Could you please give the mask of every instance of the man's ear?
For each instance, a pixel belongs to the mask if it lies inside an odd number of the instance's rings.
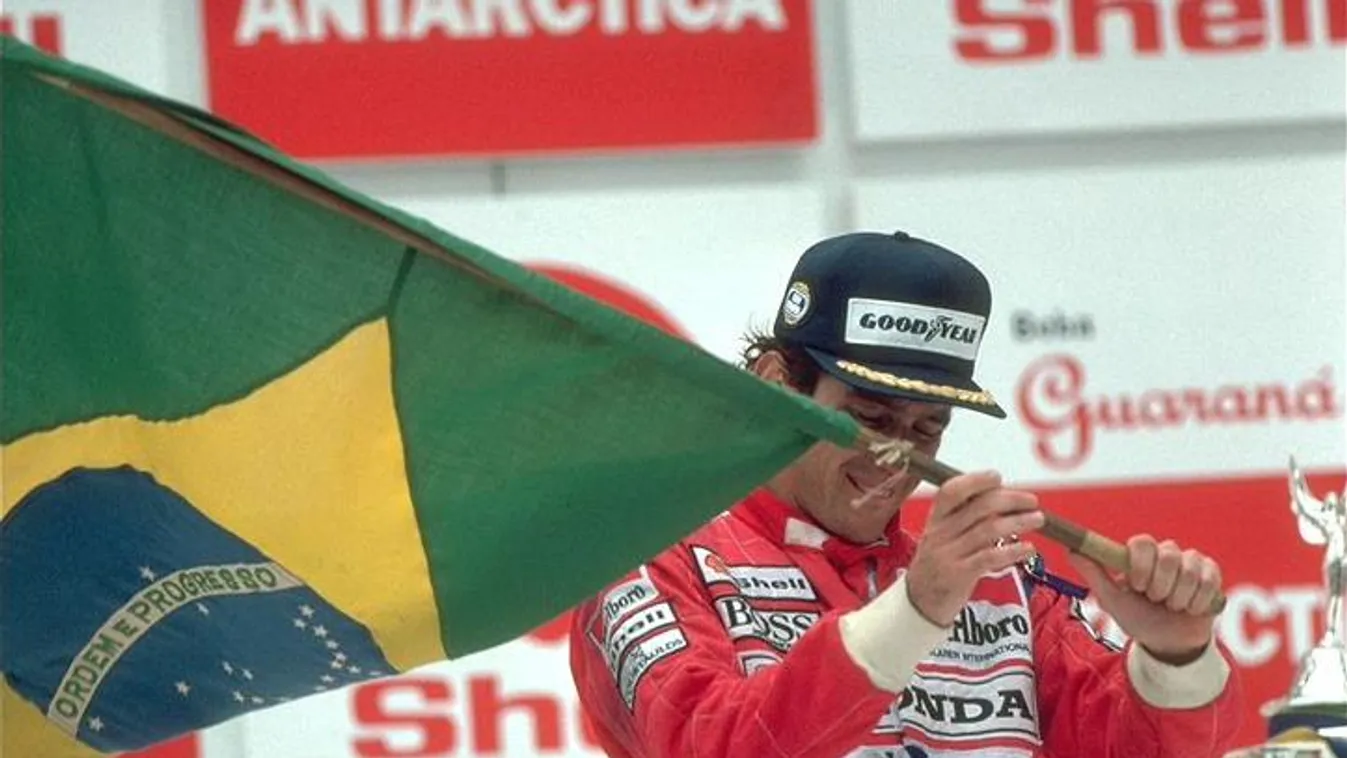
[[[784,386],[789,386],[789,370],[785,358],[778,351],[767,351],[760,355],[754,362],[752,368],[753,372],[766,381]]]

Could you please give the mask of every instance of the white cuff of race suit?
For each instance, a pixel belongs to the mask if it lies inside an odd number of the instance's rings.
[[[1130,681],[1140,697],[1151,706],[1169,709],[1197,708],[1212,703],[1223,691],[1231,673],[1229,664],[1219,650],[1214,638],[1198,659],[1187,664],[1176,666],[1159,661],[1138,644],[1130,644],[1127,655],[1127,670]]]
[[[907,687],[918,663],[950,635],[952,629],[939,627],[926,619],[910,602],[904,576],[860,609],[844,614],[840,620],[840,633],[844,647],[851,658],[868,676],[871,682],[878,688],[897,694]]]

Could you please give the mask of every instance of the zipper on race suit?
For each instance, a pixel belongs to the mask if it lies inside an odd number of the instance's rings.
[[[872,600],[877,596],[878,592],[877,567],[877,560],[873,557],[866,558],[867,574],[867,581],[868,599]]]

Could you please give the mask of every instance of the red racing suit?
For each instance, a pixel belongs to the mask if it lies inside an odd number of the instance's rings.
[[[785,757],[996,758],[1217,758],[1233,747],[1241,716],[1240,692],[1223,649],[1216,642],[1197,664],[1172,668],[1097,634],[1081,614],[1078,597],[1043,573],[1017,568],[983,578],[953,628],[921,631],[912,665],[894,687],[880,687],[847,645],[842,617],[901,580],[916,544],[897,524],[878,545],[856,546],[830,536],[808,517],[761,489],[693,534],[581,605],[572,616],[571,667],[583,708],[600,743],[612,758]],[[1162,700],[1191,680],[1205,680],[1206,691],[1183,705]],[[881,643],[902,651],[905,641],[884,634]]]

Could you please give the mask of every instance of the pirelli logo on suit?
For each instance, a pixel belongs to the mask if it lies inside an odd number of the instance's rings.
[[[604,640],[605,651],[611,668],[617,668],[623,656],[634,642],[655,631],[674,626],[677,622],[670,603],[663,602],[635,611],[618,625],[608,630]]]

